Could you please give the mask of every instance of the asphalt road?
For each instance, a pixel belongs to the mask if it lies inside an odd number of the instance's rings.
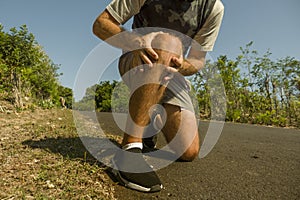
[[[192,162],[175,162],[157,172],[163,182],[164,188],[161,192],[148,194],[131,190],[119,185],[115,186],[116,197],[121,200],[142,199],[228,199],[285,199],[290,200],[295,199],[300,199],[300,130],[296,129],[276,128],[228,123],[226,123],[219,139],[213,150],[204,158],[196,160]],[[99,119],[101,127],[117,134],[120,134],[120,130],[115,125],[110,115],[106,113],[101,115]],[[204,136],[208,126],[208,122],[201,122],[200,131]],[[159,140],[164,140],[161,136]]]

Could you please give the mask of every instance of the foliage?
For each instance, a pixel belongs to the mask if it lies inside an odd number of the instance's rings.
[[[211,107],[212,103],[210,99],[212,98],[210,94],[213,88],[209,87],[211,81],[215,79],[205,74],[218,70],[222,78],[226,93],[227,105],[226,120],[236,122],[283,126],[295,126],[300,127],[300,108],[299,106],[300,92],[299,82],[300,78],[300,62],[294,58],[288,57],[274,61],[270,58],[271,54],[268,50],[261,58],[256,50],[251,50],[252,42],[251,42],[241,49],[242,54],[235,60],[228,60],[226,56],[220,56],[216,62],[212,63],[208,62],[205,69],[196,74],[193,80],[198,94],[200,112],[203,118],[211,119]]]
[[[9,32],[4,32],[4,27],[0,24],[0,86],[1,98],[12,102],[17,108],[22,109],[32,103],[45,105],[45,101],[52,104],[57,104],[59,101],[59,87],[58,78],[59,74],[57,73],[58,65],[54,64],[35,39],[34,35],[28,31],[27,25],[22,25],[19,29],[11,28]]]
[[[106,81],[102,81],[98,84],[96,84],[86,89],[86,92],[84,97],[78,102],[74,103],[74,104],[73,108],[77,110],[83,110],[90,111],[94,110],[102,112],[111,112],[112,110],[112,105],[111,107],[112,101],[112,94],[117,84],[116,80],[111,83],[112,82]]]
[[[73,107],[73,109],[83,111],[94,111],[96,108],[95,96],[96,96],[95,92],[97,88],[97,84],[94,85],[86,89],[85,95],[80,101],[76,102],[74,102]]]
[[[113,112],[122,113],[128,113],[128,109],[130,93],[129,89],[124,82],[120,82],[116,84],[115,85],[111,98],[112,104],[111,104]]]
[[[38,104],[41,108],[46,109],[50,109],[55,107],[55,106],[51,100],[49,99],[45,100],[41,100]]]
[[[97,111],[104,112],[110,112],[111,110],[111,102],[112,104],[111,98],[113,91],[117,83],[118,82],[114,81],[111,83],[108,81],[103,81],[98,85],[97,86],[95,91],[95,95],[96,107]]]

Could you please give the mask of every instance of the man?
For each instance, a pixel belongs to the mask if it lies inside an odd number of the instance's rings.
[[[161,129],[168,143],[182,161],[191,161],[199,154],[199,142],[198,129],[192,103],[189,97],[189,84],[183,77],[194,74],[204,67],[206,52],[212,50],[219,31],[224,11],[224,7],[220,0],[113,0],[99,16],[93,24],[93,31],[96,36],[121,49],[125,52],[120,59],[119,66],[120,74],[132,92],[129,104],[129,114],[122,144],[124,151],[115,156],[114,163],[119,170],[115,172],[121,182],[130,188],[145,192],[156,192],[162,189],[161,181],[144,159],[142,155],[144,132],[150,121],[157,129]],[[136,32],[126,32],[122,25],[133,16],[133,29],[152,27],[165,28],[144,33]],[[163,105],[165,113],[152,112],[151,120],[148,112],[157,104]],[[201,48],[194,43],[184,41],[176,32],[186,35],[198,42]],[[109,38],[123,32],[123,37],[109,40]]]

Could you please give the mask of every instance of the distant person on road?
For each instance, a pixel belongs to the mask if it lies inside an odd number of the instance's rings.
[[[123,152],[131,152],[131,154],[118,153],[113,160],[118,170],[116,174],[119,180],[129,188],[145,192],[155,192],[162,190],[162,183],[154,170],[145,161],[142,153],[145,146],[155,147],[155,137],[146,138],[146,128],[140,128],[153,126],[155,130],[161,130],[170,146],[182,161],[192,161],[197,157],[200,148],[197,123],[192,103],[189,97],[189,84],[183,76],[189,76],[198,72],[205,64],[206,51],[212,51],[222,22],[224,7],[221,0],[113,0],[94,22],[93,29],[94,34],[101,39],[108,41],[112,45],[122,49],[124,53],[121,57],[119,63],[119,72],[123,76],[130,71],[130,76],[126,76],[124,81],[132,91],[129,104],[129,113],[132,120],[128,120],[122,143]],[[125,31],[122,25],[132,17],[134,17],[132,26],[133,30],[148,27],[159,27],[156,31],[144,33]],[[168,29],[188,36],[198,42],[200,49],[191,42],[187,48],[185,41]],[[159,84],[147,84],[135,89],[136,83],[144,80],[155,80]],[[146,172],[133,173],[124,169],[146,168]],[[106,40],[120,33],[126,33],[122,39]],[[152,107],[157,104],[163,106],[165,113]],[[178,142],[170,143],[175,137],[179,138]],[[148,111],[152,111],[151,116]]]

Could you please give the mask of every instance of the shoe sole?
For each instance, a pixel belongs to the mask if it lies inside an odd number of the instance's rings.
[[[122,176],[119,171],[115,169],[117,167],[112,159],[113,166],[116,167],[112,169],[112,172],[114,176],[118,179],[118,181],[126,187],[128,188],[142,192],[146,192],[148,193],[155,192],[159,192],[163,187],[161,183],[161,185],[157,185],[153,186],[150,188],[142,186],[139,185],[131,182],[122,177]]]

